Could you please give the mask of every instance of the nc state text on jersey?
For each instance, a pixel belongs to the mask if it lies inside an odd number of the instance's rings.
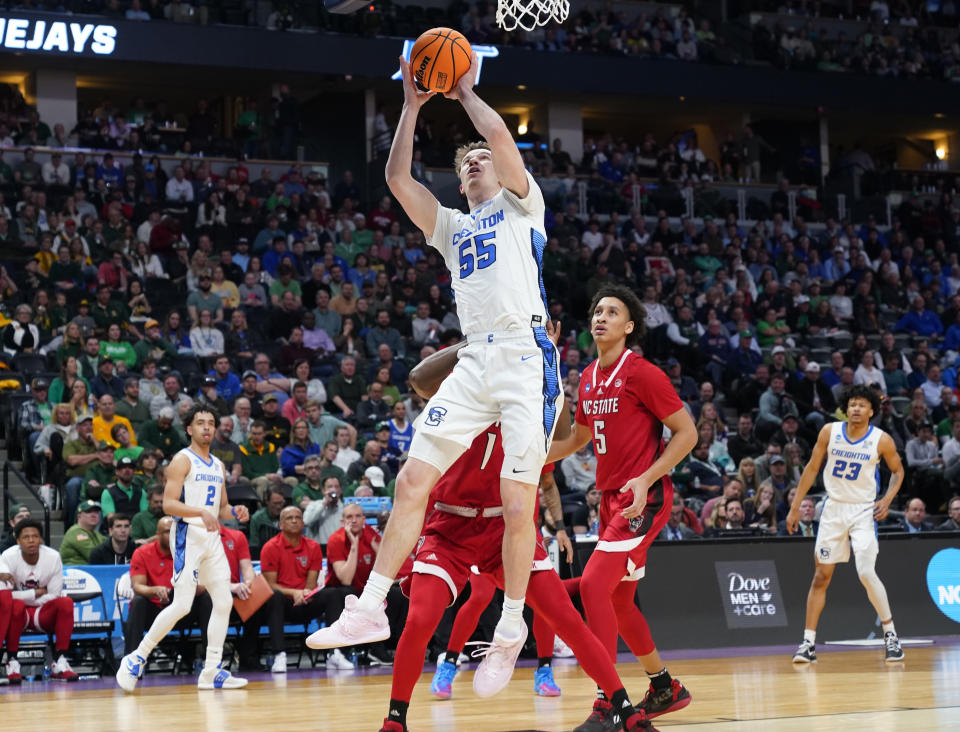
[[[587,400],[582,401],[582,407],[585,415],[590,415],[599,416],[607,414],[615,413],[619,411],[619,397],[613,397],[611,398]]]

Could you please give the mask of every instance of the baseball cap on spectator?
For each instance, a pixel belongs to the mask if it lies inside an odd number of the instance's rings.
[[[834,249],[834,253],[838,253],[843,254],[845,253],[845,250],[841,247],[837,247]]]
[[[144,170],[147,171],[155,171],[155,166],[149,163],[144,166]]]
[[[101,364],[106,363],[113,363],[113,361],[112,357],[108,354],[107,354],[103,356],[102,357],[100,362]]]
[[[109,443],[105,441],[100,441],[98,444],[98,450],[113,450],[116,448]]]
[[[8,521],[13,521],[16,517],[21,511],[26,510],[29,515],[30,509],[26,504],[20,503],[15,503],[9,508],[8,513]]]
[[[778,345],[773,348],[770,355],[774,355],[780,353],[786,353],[786,349],[782,346]]]
[[[49,390],[49,383],[46,378],[40,377],[35,377],[31,382],[31,390],[36,391]]]
[[[810,302],[810,298],[805,295],[798,295],[794,300],[794,305],[798,305]]]
[[[86,299],[81,299],[79,303],[78,302],[78,307],[89,307],[89,301]]]
[[[679,365],[679,361],[674,357],[671,357],[667,359],[666,364],[667,368],[672,368]]]
[[[116,467],[119,468],[131,467],[132,468],[136,466],[135,462],[132,458],[128,456],[124,456],[117,461]]]
[[[821,370],[819,363],[815,361],[810,361],[807,365],[805,369],[806,372],[812,372],[819,373]]]
[[[365,470],[364,475],[370,482],[373,487],[380,488],[385,487],[385,483],[383,470],[376,466],[371,466]]]
[[[77,425],[81,424],[87,421],[93,421],[93,415],[88,413],[79,417],[77,421]]]
[[[145,329],[148,329],[156,327],[160,327],[160,323],[154,319],[148,319],[144,325]]]
[[[785,463],[785,458],[781,455],[775,455],[770,458],[770,464]]]
[[[375,432],[379,432],[385,430],[389,430],[390,428],[388,422],[383,421],[376,424]]]
[[[207,376],[203,378],[202,383],[203,386],[216,386],[217,382],[215,378],[211,376]]]
[[[248,378],[257,378],[257,373],[251,370],[248,370],[243,372],[242,376],[242,380],[246,380]]]
[[[77,511],[79,515],[79,513],[84,513],[93,511],[102,512],[101,503],[91,500],[86,500],[79,504]]]
[[[918,429],[933,429],[933,427],[932,423],[928,421],[924,421],[918,425]]]
[[[752,338],[752,332],[746,329],[739,332],[739,336],[742,338]]]
[[[783,417],[782,422],[786,422],[788,420],[793,420],[799,422],[799,420],[797,416],[793,414],[788,414]]]
[[[272,401],[278,401],[277,397],[275,394],[269,393],[262,398],[262,403],[266,403]]]

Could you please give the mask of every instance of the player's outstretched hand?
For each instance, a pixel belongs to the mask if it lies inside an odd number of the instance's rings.
[[[446,98],[451,99],[461,99],[463,94],[470,92],[475,84],[479,68],[479,64],[477,55],[475,51],[471,50],[471,63],[469,68],[460,78],[457,83],[451,91],[445,93]]]
[[[565,530],[558,530],[556,533],[556,538],[560,551],[564,553],[566,561],[569,565],[573,562],[574,554],[574,549],[571,541]]]
[[[201,511],[200,516],[205,528],[210,532],[219,532],[220,526],[218,519],[215,517],[208,511],[204,509]]]
[[[545,327],[546,333],[555,346],[558,344],[561,333],[562,323],[557,320],[548,319]]]
[[[880,521],[886,518],[889,512],[890,500],[884,497],[877,500],[874,505],[874,510],[873,514],[876,521]]]
[[[795,534],[798,527],[799,521],[799,513],[798,509],[791,507],[785,520],[785,526],[789,535]]]
[[[401,56],[400,63],[404,95],[404,103],[414,109],[418,109],[436,93],[432,91],[422,92],[417,87],[408,62],[405,58]]]
[[[628,491],[633,491],[634,495],[633,503],[626,509],[621,512],[622,516],[627,519],[635,518],[641,515],[646,505],[649,486],[648,481],[642,476],[638,476],[628,481],[620,490],[621,494]]]

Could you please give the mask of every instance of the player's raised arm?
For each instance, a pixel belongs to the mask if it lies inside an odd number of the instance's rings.
[[[816,443],[813,448],[810,459],[804,469],[799,482],[796,493],[786,519],[785,524],[788,533],[792,534],[796,531],[799,521],[799,509],[801,502],[815,482],[820,470],[829,446],[829,440],[831,432],[831,425],[827,424],[821,429]]]
[[[874,518],[878,521],[883,520],[888,514],[890,504],[901,488],[905,475],[905,470],[893,440],[886,432],[879,441],[878,452],[885,461],[891,472],[891,476],[887,491],[883,496],[876,501],[874,508]]]
[[[471,56],[471,66],[462,76],[454,89],[445,95],[449,98],[456,99],[460,101],[478,132],[491,147],[494,168],[501,185],[521,199],[526,198],[529,193],[529,183],[522,157],[506,124],[498,113],[481,99],[473,89],[479,67],[478,59],[475,52]]]
[[[413,178],[411,171],[416,120],[420,107],[433,96],[434,92],[421,92],[416,88],[408,62],[401,56],[400,61],[404,94],[404,103],[389,155],[385,170],[386,181],[390,190],[414,224],[429,238],[434,232],[439,204],[437,200],[429,190]]]

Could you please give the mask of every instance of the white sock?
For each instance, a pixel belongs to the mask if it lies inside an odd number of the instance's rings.
[[[356,605],[357,609],[372,612],[380,609],[393,582],[392,578],[387,577],[372,571]]]
[[[157,645],[151,641],[146,634],[142,639],[135,652],[138,655],[146,660]]]
[[[205,670],[216,668],[220,663],[222,659],[222,653],[223,649],[222,646],[218,647],[215,647],[208,645],[206,652],[204,667]]]
[[[893,633],[895,636],[896,634],[895,626],[891,618],[890,622],[882,623],[882,629],[885,635],[887,633]]]
[[[812,644],[815,644],[816,636],[816,630],[805,629],[803,635],[804,642],[805,640]]]
[[[502,608],[502,614],[495,630],[495,634],[505,641],[510,642],[517,640],[522,634],[522,629],[524,624],[523,613],[523,609],[525,602],[525,598],[521,598],[517,600],[505,596]]]

